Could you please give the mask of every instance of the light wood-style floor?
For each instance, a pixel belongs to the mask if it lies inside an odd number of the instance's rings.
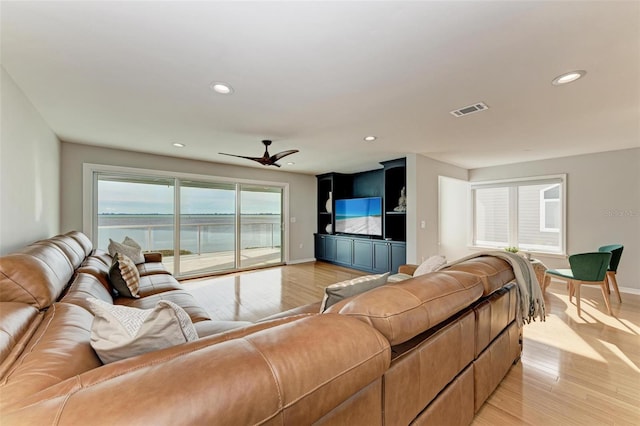
[[[612,298],[613,317],[607,315],[599,287],[584,286],[582,293],[582,317],[577,316],[575,301],[569,303],[567,292],[563,284],[553,282],[546,293],[547,318],[545,322],[535,322],[524,326],[524,348],[521,361],[511,369],[500,385],[476,415],[473,425],[640,425],[640,296],[622,293],[622,305]],[[292,308],[320,300],[326,285],[365,274],[359,271],[338,267],[320,262],[272,268],[184,282],[187,287],[210,312],[213,318],[224,320],[245,320],[252,321]]]

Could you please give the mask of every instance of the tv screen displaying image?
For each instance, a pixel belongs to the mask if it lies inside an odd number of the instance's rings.
[[[382,236],[382,199],[379,197],[345,199],[335,200],[335,231],[341,233],[355,234],[377,236]]]

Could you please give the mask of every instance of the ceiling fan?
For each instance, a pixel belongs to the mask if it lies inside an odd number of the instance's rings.
[[[262,157],[253,157],[245,156],[223,153],[218,154],[232,156],[246,159],[254,161],[266,166],[272,166],[281,167],[277,162],[284,157],[296,153],[300,151],[298,149],[283,151],[273,155],[269,155],[268,148],[272,142],[271,140],[262,140],[262,142],[265,146],[265,151]]]

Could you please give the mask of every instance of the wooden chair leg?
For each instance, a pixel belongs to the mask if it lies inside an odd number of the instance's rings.
[[[543,281],[543,293],[546,292],[547,287],[550,285],[551,277],[551,276],[545,273]]]
[[[603,296],[605,300],[605,304],[609,315],[613,315],[612,313],[608,290],[607,292],[608,285],[606,277],[605,276],[605,280],[600,284]]]
[[[616,277],[616,273],[613,271],[608,271],[607,274],[607,280],[612,286],[617,296],[619,304],[620,302],[621,304],[621,298],[618,286]]]
[[[580,296],[580,283],[576,282],[576,283],[571,282],[570,286],[574,289],[576,298],[576,304],[577,308],[578,316],[581,316]]]
[[[575,287],[572,281],[568,281],[567,283],[569,296],[569,301],[571,302],[573,297],[575,293]]]

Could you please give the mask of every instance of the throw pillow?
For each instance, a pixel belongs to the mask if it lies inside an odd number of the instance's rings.
[[[111,304],[95,298],[87,298],[94,316],[91,331],[91,345],[104,364],[113,362],[141,354],[173,346],[190,341],[197,340],[198,336],[189,316],[181,307],[170,301],[159,301],[153,309],[141,309]]]
[[[142,248],[139,243],[138,243],[134,240],[128,236],[125,236],[125,238],[122,243],[122,244],[130,246],[135,248],[139,250],[142,250]]]
[[[320,312],[323,312],[331,306],[340,301],[349,297],[365,292],[369,290],[386,284],[389,274],[388,272],[384,274],[364,276],[333,284],[325,288],[325,294],[321,305]]]
[[[138,298],[141,296],[138,295],[140,279],[139,271],[133,262],[125,255],[116,252],[113,262],[109,270],[109,279],[112,286],[121,296],[133,298]]]
[[[144,263],[145,260],[140,248],[133,247],[129,245],[118,243],[110,239],[109,238],[108,252],[113,258],[117,252],[125,255],[128,257],[136,264]]]
[[[442,256],[431,256],[423,262],[418,267],[414,272],[413,276],[415,277],[439,270],[443,266],[446,264],[446,258]]]

